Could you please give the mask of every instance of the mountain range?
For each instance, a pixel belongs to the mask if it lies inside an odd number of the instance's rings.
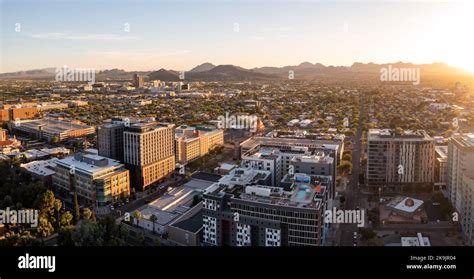
[[[423,64],[416,64],[399,62],[387,64],[363,63],[355,63],[350,66],[326,66],[320,63],[304,62],[298,65],[279,67],[263,67],[248,69],[233,65],[214,65],[210,63],[204,63],[184,72],[184,79],[190,81],[236,81],[269,80],[287,79],[291,73],[295,79],[315,79],[329,77],[345,78],[364,77],[371,77],[375,78],[379,77],[381,68],[386,68],[390,65],[394,68],[419,68],[422,75],[472,75],[461,69],[455,68],[443,63]],[[119,69],[101,70],[96,75],[96,80],[130,80],[135,73],[146,77],[150,80],[175,81],[180,81],[180,71],[172,70],[167,70],[162,68],[156,71],[127,71]],[[46,68],[44,69],[39,69],[0,74],[0,79],[55,79],[55,68]]]

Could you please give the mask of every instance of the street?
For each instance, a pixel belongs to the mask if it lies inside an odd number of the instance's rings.
[[[345,192],[345,209],[348,210],[356,209],[360,204],[360,195],[358,183],[359,181],[360,166],[361,146],[362,129],[363,125],[364,105],[364,97],[360,94],[360,100],[359,121],[356,135],[354,141],[354,146],[352,154],[352,163],[353,165],[352,174],[350,177],[350,181],[347,185]],[[354,246],[354,232],[358,232],[358,228],[356,224],[340,224],[339,228],[340,232],[339,246]]]

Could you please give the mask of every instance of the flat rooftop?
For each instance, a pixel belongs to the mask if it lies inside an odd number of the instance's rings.
[[[204,211],[200,210],[198,212],[191,217],[182,221],[174,223],[172,226],[194,233],[196,233],[200,230],[202,229],[203,225],[203,212]]]
[[[462,135],[457,135],[453,136],[453,140],[454,140],[464,147],[474,147],[474,134],[460,134]]]
[[[57,159],[53,158],[54,159],[46,160],[42,160],[30,162],[25,164],[21,164],[20,166],[29,172],[42,176],[49,176],[55,174],[54,168],[56,167],[56,163]]]
[[[94,128],[87,125],[75,123],[69,121],[52,119],[45,118],[47,119],[24,120],[21,121],[19,127],[23,127],[36,130],[40,129],[45,132],[52,133],[61,133],[74,130],[87,129]]]
[[[410,130],[404,130],[402,134],[396,134],[394,130],[390,129],[370,129],[368,132],[368,140],[374,141],[379,140],[399,140],[422,141],[430,141],[435,139],[430,136],[423,130],[418,130],[414,131]]]
[[[326,189],[326,187],[310,184],[299,183],[294,185],[294,188],[290,191],[283,191],[283,189],[279,187],[275,187],[258,185],[245,187],[245,193],[241,193],[236,199],[248,201],[287,207],[304,208],[320,209],[324,199],[318,194],[322,194]]]
[[[155,215],[157,218],[157,220],[158,221],[154,222],[160,225],[166,225],[170,223],[176,218],[180,215],[179,214],[173,212],[163,211],[152,206],[148,206],[141,210],[140,211],[143,219],[145,219],[149,220],[152,215]]]
[[[338,150],[340,145],[340,141],[336,140],[316,140],[300,138],[291,138],[269,137],[251,137],[240,144],[241,147],[247,149],[254,148],[259,145],[270,146],[305,146],[321,149],[327,149]]]
[[[73,165],[75,170],[90,174],[93,174],[101,172],[111,168],[117,168],[123,166],[119,161],[108,158],[102,156],[91,154],[83,154],[83,159],[78,159],[77,156],[69,156],[59,160],[58,159],[56,164],[71,168]],[[100,160],[100,164],[88,163],[91,162],[99,162]]]
[[[171,212],[175,211],[179,207],[185,205],[190,205],[192,202],[194,196],[200,193],[194,189],[187,187],[180,187],[178,188],[174,188],[159,198],[149,203],[148,205],[160,210],[165,211]]]
[[[417,236],[419,237],[401,237],[401,246],[405,247],[422,246],[431,246],[431,244],[428,237],[423,237]]]

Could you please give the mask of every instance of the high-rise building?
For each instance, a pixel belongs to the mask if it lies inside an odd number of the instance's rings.
[[[104,125],[99,127],[97,132],[98,138],[98,151],[99,155],[117,160],[122,161],[124,160],[123,153],[124,148],[123,143],[123,134],[125,126],[129,124],[130,122],[120,118],[112,118],[110,123]]]
[[[474,199],[474,134],[468,134],[466,135],[456,135],[451,138],[449,142],[448,149],[447,174],[447,188],[449,196],[449,199],[459,215],[459,219],[461,226],[465,242],[469,245],[474,245],[474,207],[473,203]]]
[[[124,161],[127,167],[131,171],[132,183],[133,186],[140,190],[144,190],[152,184],[163,179],[174,171],[175,167],[174,142],[174,124],[136,123],[124,128]]]
[[[448,146],[435,146],[435,189],[446,189],[447,179],[447,174]]]
[[[367,164],[367,183],[369,187],[380,188],[384,191],[400,191],[405,186],[420,184],[434,184],[435,150],[435,140],[424,131],[405,131],[401,134],[396,134],[393,130],[385,129],[381,130],[377,129],[370,129],[368,133]]]
[[[108,158],[85,152],[86,153],[80,153],[55,161],[56,166],[55,173],[52,178],[53,185],[61,196],[70,198],[70,193],[76,192],[80,203],[89,206],[104,206],[115,202],[120,198],[124,198],[130,195],[129,171],[119,162]]]
[[[133,81],[134,87],[139,88],[143,87],[144,83],[144,78],[141,76],[137,74],[134,74],[133,79]]]
[[[235,168],[230,174],[225,176],[218,182],[210,186],[203,194],[203,241],[205,245],[217,246],[323,246],[327,227],[324,222],[324,214],[327,209],[327,189],[332,182],[331,176],[310,176],[303,174],[287,175],[281,182],[281,187],[269,186],[271,176],[269,171],[247,168]]]

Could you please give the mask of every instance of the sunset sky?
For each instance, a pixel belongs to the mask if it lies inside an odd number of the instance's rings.
[[[150,0],[124,1],[87,0],[83,1],[1,0],[1,57],[0,72],[5,72],[63,66],[101,69],[116,68],[131,70],[155,70],[160,68],[186,70],[205,62],[216,64],[233,64],[248,68],[267,66],[295,65],[305,61],[322,63],[326,65],[350,65],[355,62],[389,63],[398,61],[420,63],[444,62],[474,72],[474,15],[474,6],[472,2],[392,1],[306,1],[297,3],[286,1],[157,1]],[[21,32],[16,32],[17,23],[21,24]],[[127,22],[131,32],[125,32]]]

